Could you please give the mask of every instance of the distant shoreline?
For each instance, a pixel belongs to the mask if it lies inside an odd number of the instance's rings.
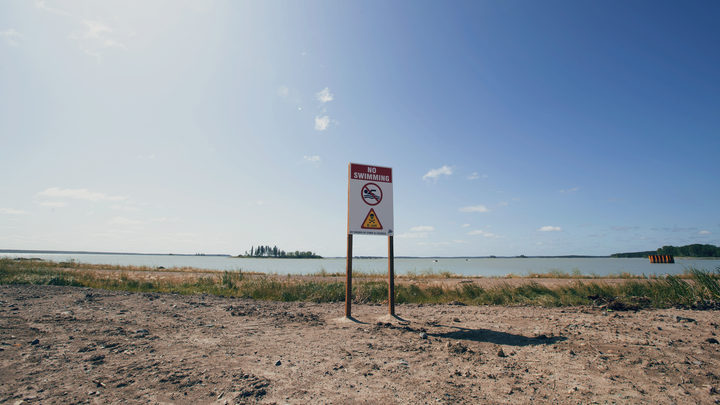
[[[120,252],[69,251],[45,250],[9,249],[0,249],[0,255],[12,253],[19,254],[84,254],[117,255],[160,256],[180,256],[191,257],[195,256],[206,257],[221,257],[238,258],[238,256],[227,254],[197,254],[175,253],[142,253]],[[558,255],[554,256],[525,256],[521,257],[517,256],[453,256],[449,257],[435,256],[395,256],[395,259],[427,259],[431,260],[471,259],[475,260],[482,259],[561,259],[565,258],[572,259],[581,259],[612,258],[611,255],[598,256],[588,255]],[[720,258],[708,257],[682,257],[676,256],[675,259],[686,260],[720,260]],[[387,259],[387,256],[352,256],[356,260]],[[324,257],[317,260],[328,259],[344,259],[347,257]],[[252,258],[262,258],[267,259],[267,257],[249,257]],[[638,258],[646,260],[648,258]]]
[[[23,253],[46,254],[90,254],[113,255],[133,255],[156,256],[201,256],[224,257],[232,257],[228,254],[194,254],[172,253],[140,253],[118,252],[104,252],[82,251],[66,251],[44,250],[33,250],[11,249],[0,249],[0,254],[7,253]]]
[[[51,254],[91,254],[114,255],[134,255],[157,256],[205,256],[220,257],[243,258],[269,258],[267,257],[240,257],[228,254],[192,254],[170,253],[142,253],[120,252],[104,252],[80,251],[33,250],[14,249],[0,249],[0,254],[6,253]],[[526,258],[530,259],[547,258],[610,258],[610,255],[602,256],[580,255],[561,255],[557,256],[525,256],[521,257],[517,256],[454,256],[450,257],[434,256],[395,256],[395,259],[491,259],[505,259]],[[353,256],[353,259],[363,260],[364,259],[387,259],[387,256]],[[326,259],[344,259],[347,257],[323,257]]]

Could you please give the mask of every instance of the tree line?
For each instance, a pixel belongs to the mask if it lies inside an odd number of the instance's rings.
[[[260,245],[256,247],[252,245],[250,252],[246,251],[244,255],[239,255],[239,257],[259,257],[282,258],[322,258],[322,256],[317,255],[313,252],[309,251],[302,251],[288,252],[279,249],[275,246],[271,247],[266,245],[264,246]]]
[[[646,258],[650,255],[669,255],[681,257],[720,257],[720,247],[707,244],[693,244],[679,247],[671,246],[664,246],[654,251],[635,252],[625,253],[617,253],[610,256],[613,258]]]

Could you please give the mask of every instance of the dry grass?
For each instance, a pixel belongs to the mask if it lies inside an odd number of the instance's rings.
[[[445,303],[458,300],[467,304],[566,306],[596,303],[612,303],[627,308],[685,306],[706,307],[720,301],[720,267],[713,272],[691,268],[681,276],[635,276],[624,273],[624,281],[618,284],[606,284],[601,276],[594,276],[589,282],[575,271],[571,274],[555,270],[542,274],[528,274],[526,283],[515,287],[504,283],[492,288],[484,288],[473,283],[445,285],[432,280],[460,277],[451,273],[428,270],[410,273],[404,276],[421,282],[396,284],[396,303]],[[345,280],[329,281],[315,281],[312,277],[272,276],[256,273],[251,277],[241,270],[224,272],[189,268],[159,269],[137,266],[90,265],[74,262],[55,263],[51,262],[19,261],[6,258],[0,260],[0,284],[26,284],[65,285],[117,290],[194,294],[205,293],[217,295],[279,301],[301,301],[332,302],[345,300]],[[389,295],[385,272],[354,272],[353,299],[359,302],[384,302]],[[570,278],[577,279],[573,284],[551,288],[535,283],[532,278]],[[313,276],[326,277],[344,277],[344,274],[329,274],[322,269]]]

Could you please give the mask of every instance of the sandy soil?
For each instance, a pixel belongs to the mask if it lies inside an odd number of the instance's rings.
[[[345,304],[281,303],[217,297],[107,291],[67,287],[39,286],[0,286],[0,403],[96,403],[227,404],[244,403],[282,404],[331,403],[335,404],[540,403],[631,403],[676,404],[720,402],[720,354],[716,336],[720,319],[718,311],[654,310],[606,313],[598,308],[476,307],[457,305],[398,305],[396,319],[387,316],[387,306],[353,305],[354,321],[342,318]]]

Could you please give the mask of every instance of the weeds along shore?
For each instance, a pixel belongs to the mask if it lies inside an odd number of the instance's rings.
[[[530,273],[524,276],[512,274],[498,279],[524,279],[518,286],[503,282],[486,289],[471,280],[479,278],[459,276],[446,271],[420,270],[399,276],[395,287],[396,303],[442,304],[455,301],[470,305],[528,305],[554,307],[596,304],[611,309],[665,308],[669,307],[716,308],[720,306],[720,266],[713,271],[703,269],[689,268],[681,275],[651,276],[634,276],[626,273],[604,277],[595,275],[583,275],[576,269],[571,273],[555,270],[544,273]],[[279,301],[339,302],[345,300],[345,273],[329,273],[323,270],[305,277],[283,276],[244,272],[240,269],[233,271],[218,271],[184,267],[167,269],[141,266],[97,265],[74,261],[62,262],[0,258],[0,284],[21,284],[73,286],[125,291],[175,293],[186,295],[201,294]],[[353,271],[353,301],[360,303],[385,303],[388,295],[387,275],[381,272],[367,272]],[[553,287],[543,286],[533,279],[571,279],[569,283]],[[463,277],[462,283],[446,284],[438,281]],[[607,283],[605,279],[623,279],[618,283]]]

